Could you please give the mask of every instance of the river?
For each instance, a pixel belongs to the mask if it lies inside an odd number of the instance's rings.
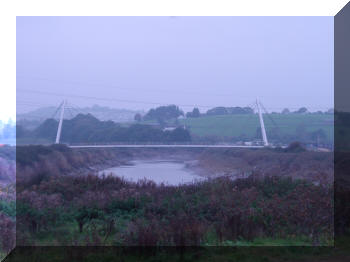
[[[135,160],[130,162],[130,164],[106,169],[100,172],[101,175],[103,173],[107,175],[112,174],[123,178],[128,181],[137,182],[138,180],[145,179],[154,181],[158,185],[162,183],[169,185],[175,185],[191,183],[191,182],[203,180],[204,178],[198,175],[186,167],[184,162],[169,160]]]

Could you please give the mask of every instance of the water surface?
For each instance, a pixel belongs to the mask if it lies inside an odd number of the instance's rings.
[[[135,160],[130,162],[130,165],[126,165],[110,168],[102,171],[102,173],[107,174],[111,173],[117,176],[122,177],[126,180],[136,182],[139,180],[144,179],[151,180],[158,184],[165,183],[163,184],[173,185],[186,184],[195,181],[203,180],[204,178],[195,174],[194,172],[186,168],[184,163],[176,161],[168,160]]]

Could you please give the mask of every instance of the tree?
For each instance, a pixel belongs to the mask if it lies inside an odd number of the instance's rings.
[[[64,120],[62,132],[61,141],[65,143],[84,143],[107,142],[163,142],[168,141],[164,133],[159,127],[151,125],[143,125],[138,123],[128,126],[122,126],[119,124],[112,121],[101,121],[95,118],[91,115],[77,115],[76,117],[70,120]],[[29,132],[24,130],[20,130],[20,135],[26,138],[36,139],[39,138],[54,141],[57,131],[58,122],[53,119],[47,120],[32,132]],[[167,124],[163,118],[158,118],[156,119],[161,127],[165,127]]]
[[[74,215],[74,217],[79,227],[79,233],[83,233],[83,228],[86,223],[91,220],[99,217],[99,210],[98,210],[95,208],[89,208],[85,206],[83,206],[78,209]]]
[[[16,128],[16,138],[26,137],[30,136],[30,131],[27,130],[20,125],[17,125]]]
[[[253,114],[254,112],[254,110],[252,108],[248,107],[216,107],[207,111],[206,115],[217,115],[236,114]]]
[[[327,138],[327,136],[324,130],[323,129],[319,129],[315,131],[310,133],[310,137],[312,141],[317,142],[326,142]]]
[[[167,106],[163,106],[153,109],[149,110],[147,114],[145,115],[143,119],[146,120],[151,120],[166,121],[172,119],[177,118],[182,115],[184,115],[183,111],[179,109],[179,107],[175,105],[171,105]]]
[[[334,108],[330,108],[332,109],[329,109],[325,112],[328,114],[334,114]]]
[[[198,108],[194,108],[192,112],[192,117],[196,117],[194,118],[199,117],[200,117],[200,112]]]
[[[258,128],[257,126],[255,138],[258,139],[262,139],[262,131],[260,125]]]
[[[158,124],[163,128],[167,126],[165,125],[167,125],[165,120],[163,118],[159,117],[157,119]]]
[[[174,130],[170,132],[169,131],[165,131],[167,137],[166,140],[172,142],[187,142],[191,141],[191,136],[188,130],[185,129],[181,127],[179,127]]]
[[[248,107],[243,107],[245,108],[239,107],[227,107],[226,109],[228,114],[253,114],[254,112],[254,110],[252,108]]]
[[[296,153],[305,152],[306,150],[304,146],[299,142],[292,142],[284,151],[288,153]]]
[[[191,118],[192,116],[192,112],[187,112],[186,115],[187,118]]]
[[[187,112],[186,115],[187,118],[192,118],[190,117],[195,118],[201,117],[200,116],[200,112],[198,108],[194,108],[192,112]]]
[[[308,112],[307,108],[305,107],[301,107],[300,109],[295,112],[295,113],[300,114],[304,114]]]
[[[142,117],[140,113],[136,113],[138,114],[135,114],[134,119],[135,121],[140,122],[142,119]]]
[[[206,114],[209,115],[226,115],[227,113],[227,109],[224,107],[215,107],[215,108],[208,110]]]
[[[282,114],[289,114],[290,112],[291,111],[287,108],[286,108],[282,110]]]

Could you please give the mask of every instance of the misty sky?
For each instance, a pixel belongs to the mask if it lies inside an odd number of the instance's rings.
[[[292,109],[306,106],[312,111],[334,107],[333,80],[333,17],[17,17],[17,109],[18,113],[49,105],[57,105],[66,97],[71,104],[78,106],[89,106],[96,104],[118,108],[139,109],[147,110],[160,104],[176,104],[186,111],[196,106],[205,112],[209,107],[220,106],[250,106],[257,96],[269,111],[279,111],[287,106]]]

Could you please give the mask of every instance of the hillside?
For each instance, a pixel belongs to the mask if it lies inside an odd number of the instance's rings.
[[[276,139],[287,142],[293,140],[301,140],[305,142],[310,141],[316,142],[318,133],[320,142],[333,143],[334,137],[334,116],[330,114],[273,114],[270,115],[273,120],[265,115],[264,120],[268,138],[272,140]],[[223,138],[224,137],[234,138],[243,140],[256,138],[260,135],[259,131],[260,126],[258,116],[255,114],[243,114],[241,115],[226,115],[204,116],[197,118],[192,118],[180,119],[179,123],[186,126],[190,130],[192,134],[201,137],[209,137],[214,136]]]

